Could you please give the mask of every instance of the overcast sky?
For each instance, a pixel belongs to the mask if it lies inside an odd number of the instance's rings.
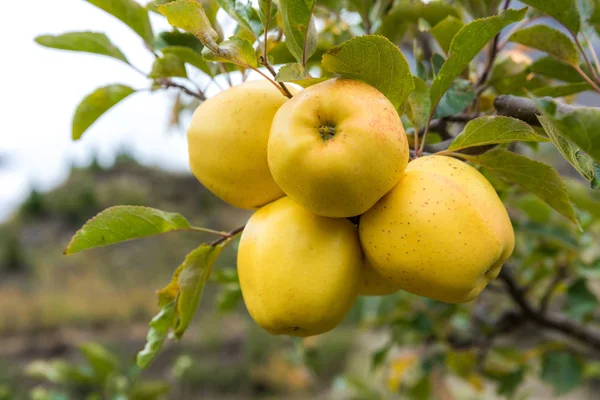
[[[167,129],[168,109],[174,93],[150,93],[146,91],[134,94],[97,121],[79,142],[72,142],[70,138],[71,119],[78,103],[84,96],[100,86],[113,83],[124,83],[136,88],[147,87],[148,81],[125,64],[107,57],[48,49],[38,45],[32,40],[39,34],[86,30],[105,32],[122,50],[133,64],[148,72],[152,59],[139,37],[118,20],[82,0],[29,0],[25,11],[23,1],[4,1],[0,18],[0,33],[3,38],[0,95],[0,155],[6,156],[8,163],[0,167],[0,222],[26,196],[32,187],[46,190],[59,184],[67,177],[70,164],[88,164],[92,154],[97,153],[103,163],[110,163],[118,150],[125,147],[131,150],[142,162],[177,171],[188,171],[186,143],[183,133]],[[153,26],[165,29],[169,26],[158,16],[153,16]]]

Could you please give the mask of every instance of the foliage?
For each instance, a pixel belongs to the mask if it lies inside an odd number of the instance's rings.
[[[517,248],[495,284],[474,303],[459,306],[439,303],[400,292],[386,298],[361,300],[360,317],[363,325],[385,329],[387,343],[372,352],[375,371],[385,369],[389,374],[388,385],[379,385],[350,373],[339,381],[341,390],[358,398],[381,398],[395,391],[410,399],[430,398],[448,376],[459,377],[477,394],[494,387],[501,396],[519,396],[526,377],[535,374],[561,395],[582,384],[593,360],[585,348],[600,351],[600,338],[591,327],[598,325],[597,298],[593,287],[600,275],[598,195],[585,186],[598,189],[600,170],[599,108],[568,106],[556,100],[587,91],[600,92],[600,68],[591,41],[598,40],[598,3],[591,0],[522,0],[528,7],[519,10],[510,8],[510,1],[455,0],[450,2],[397,0],[360,1],[260,0],[256,9],[250,1],[196,0],[155,1],[147,10],[132,0],[87,1],[114,16],[134,30],[157,59],[143,71],[131,66],[148,78],[150,89],[175,89],[200,102],[207,98],[188,73],[195,69],[202,82],[224,84],[233,75],[246,79],[252,71],[271,81],[283,94],[290,95],[283,80],[306,86],[330,77],[341,76],[365,81],[379,89],[397,108],[413,141],[412,157],[435,153],[459,158],[480,167],[506,203],[517,235]],[[151,323],[147,346],[138,357],[139,366],[146,366],[155,357],[171,328],[180,338],[195,311],[217,255],[243,228],[224,232],[191,226],[183,216],[149,208],[123,207],[103,211],[76,234],[67,253],[162,233],[185,230],[214,234],[218,239],[195,248],[176,271],[171,283],[159,293],[160,312]],[[78,107],[73,122],[73,139],[78,140],[103,114],[136,91],[126,84],[113,84],[90,93]],[[105,55],[130,65],[126,56],[100,32],[76,32],[38,37],[37,42],[47,47]],[[236,279],[220,279],[213,274],[212,279],[223,283],[222,309],[232,309],[240,298]],[[554,160],[561,155],[587,182],[568,180],[541,159]],[[165,16],[174,29],[155,34],[148,17],[149,8]],[[235,27],[233,36],[224,39],[216,9],[221,8]],[[545,55],[532,62],[514,44],[541,51]],[[97,207],[92,188],[74,201]],[[34,198],[26,209],[38,214],[50,206]],[[401,357],[393,351],[405,347],[416,349],[411,357]],[[543,15],[552,19],[553,26],[530,23]],[[520,343],[515,333],[532,332],[530,341]],[[546,332],[562,335],[570,341],[557,341]],[[82,219],[73,211],[73,221]]]
[[[122,398],[132,400],[156,400],[163,399],[169,390],[169,384],[164,381],[141,380],[137,378],[138,371],[120,363],[115,354],[97,343],[86,343],[79,346],[79,350],[84,360],[81,364],[70,363],[62,360],[39,360],[31,362],[26,368],[26,374],[35,379],[58,387],[57,389],[47,390],[41,386],[36,387],[30,394],[33,398],[40,399],[71,398]]]

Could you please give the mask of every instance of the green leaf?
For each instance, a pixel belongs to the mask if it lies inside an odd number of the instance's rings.
[[[462,28],[464,24],[461,20],[451,15],[450,15],[431,28],[430,32],[444,51],[444,52],[448,53],[453,38]]]
[[[166,212],[153,208],[137,206],[114,206],[103,211],[90,220],[74,235],[66,249],[64,254],[72,254],[85,250],[158,234],[190,228],[189,222],[179,214]]]
[[[510,372],[496,376],[491,377],[498,382],[497,391],[498,394],[507,398],[511,398],[516,392],[518,388],[522,383],[524,379],[525,375],[525,370],[522,366],[515,371]]]
[[[186,47],[191,49],[198,53],[200,53],[204,47],[200,41],[191,33],[176,30],[170,31],[162,32],[155,37],[153,41],[154,48],[161,51],[165,48],[170,47]]]
[[[187,74],[184,62],[176,55],[172,53],[165,53],[162,57],[158,58],[154,61],[151,73],[149,75],[150,78],[154,79],[170,77],[187,77]]]
[[[569,196],[578,209],[582,210],[588,213],[596,219],[600,219],[600,192],[589,189],[589,185],[584,185],[579,179],[567,178],[565,181],[569,194]],[[600,176],[600,169],[596,172],[596,176]]]
[[[144,381],[139,381],[135,382],[134,386],[129,391],[127,399],[136,400],[162,400],[166,398],[171,388],[169,383],[163,380],[151,381],[146,380]],[[118,398],[119,400],[124,399],[122,398]]]
[[[148,11],[134,0],[85,0],[89,3],[92,4],[117,18],[126,24],[135,32],[147,43],[151,43],[153,36],[152,28],[149,20]]]
[[[537,25],[519,30],[511,35],[509,40],[547,53],[555,57],[572,65],[577,65],[578,61],[578,54],[574,44],[564,33],[545,25]]]
[[[44,35],[36,37],[35,40],[40,45],[51,48],[72,51],[85,52],[103,55],[115,58],[124,62],[129,63],[125,56],[117,47],[113,45],[109,38],[104,33],[91,32],[88,31],[84,32],[71,32],[58,35]]]
[[[405,109],[405,113],[415,128],[417,130],[418,130],[426,126],[431,112],[431,103],[429,89],[425,81],[418,77],[414,76],[413,79],[415,90],[409,95]]]
[[[487,168],[496,173],[505,179],[520,186],[536,195],[565,217],[578,225],[578,221],[576,215],[567,193],[566,188],[557,171],[550,166],[504,149],[497,148],[478,156],[463,156],[468,160]]]
[[[258,68],[257,59],[255,51],[251,43],[247,40],[237,36],[233,36],[219,44],[218,49],[211,49],[205,48],[202,53],[205,60],[219,62],[230,62],[246,68]]]
[[[473,90],[472,82],[462,79],[457,79],[452,84],[450,88],[444,93],[437,106],[434,113],[434,118],[441,118],[459,113],[472,104],[476,96]]]
[[[118,371],[119,365],[117,358],[102,346],[96,343],[85,343],[79,346],[79,350],[85,358],[94,371],[94,373],[101,381],[105,382],[109,375]]]
[[[510,24],[521,20],[525,15],[527,9],[515,10],[510,9],[491,17],[475,20],[464,26],[454,37],[451,44],[447,59],[439,73],[436,77],[430,89],[432,102],[436,105],[442,96],[455,80],[469,64],[471,60],[475,57],[488,42],[505,27]]]
[[[397,109],[403,105],[414,88],[413,79],[407,61],[399,48],[383,36],[373,35],[367,35],[354,38],[332,48],[323,55],[322,63],[324,70],[346,77],[361,80],[375,87],[386,96]]]
[[[296,63],[291,63],[285,65],[281,67],[277,73],[276,77],[276,81],[281,82],[290,82],[299,85],[303,87],[307,87],[324,81],[331,78],[326,77],[316,78],[312,77],[300,64]]]
[[[541,11],[546,13],[554,18],[574,33],[578,33],[580,28],[580,17],[577,6],[577,0],[520,0],[525,4],[529,5],[538,9]]]
[[[563,311],[572,318],[579,321],[583,321],[598,308],[598,300],[596,297],[588,288],[586,279],[581,278],[570,284],[566,293],[566,302]]]
[[[160,50],[166,58],[168,54],[169,55],[174,55],[182,61],[191,65],[199,69],[208,75],[213,77],[213,72],[209,66],[200,53],[188,47],[178,46],[169,46],[171,47],[166,47]]]
[[[584,78],[571,66],[551,56],[545,56],[536,60],[529,66],[528,71],[551,78],[566,82],[573,83],[585,82]]]
[[[502,0],[462,0],[461,3],[472,16],[479,18],[494,14],[497,10]]]
[[[279,0],[280,15],[283,21],[283,29],[285,36],[285,44],[299,63],[305,65],[307,60],[313,55],[317,47],[317,32],[314,20],[312,17],[312,10],[316,0]]]
[[[421,1],[402,1],[395,5],[384,17],[381,24],[376,33],[385,36],[393,42],[398,44],[407,28],[412,24],[417,24],[420,18],[433,27],[449,15],[460,19],[460,15],[456,8],[438,1],[425,3]]]
[[[546,222],[544,223],[533,222],[525,223],[520,223],[518,227],[519,231],[526,233],[528,237],[537,236],[566,248],[573,250],[578,250],[579,246],[578,240],[573,235],[570,230],[564,228],[551,225]]]
[[[538,116],[538,119],[545,131],[559,151],[564,157],[584,178],[590,182],[592,188],[596,189],[600,189],[600,165],[592,160],[584,153],[583,153],[569,140],[544,116]]]
[[[188,255],[184,261],[177,279],[179,288],[179,293],[177,299],[177,311],[179,319],[174,331],[177,338],[181,338],[192,319],[199,304],[206,282],[207,282],[214,263],[230,240],[228,240],[216,246],[206,245],[202,245],[190,253]]]
[[[381,366],[386,359],[388,355],[388,354],[392,347],[392,343],[388,343],[373,353],[371,363],[371,370],[374,370]]]
[[[578,83],[568,84],[556,86],[547,86],[538,88],[533,90],[532,92],[535,96],[540,97],[544,97],[548,96],[558,98],[556,97],[561,97],[570,96],[585,91],[592,90],[591,86],[586,82],[582,82]]]
[[[580,107],[569,109],[558,107],[558,103],[548,98],[536,100],[538,108],[543,114],[552,124],[562,136],[568,139],[593,158],[596,162],[600,162],[600,131],[598,128],[600,125],[600,109],[589,107]]]
[[[258,14],[262,22],[263,26],[275,16],[278,10],[278,7],[275,1],[271,0],[259,0],[259,10]]]
[[[124,99],[136,91],[129,86],[118,84],[112,84],[98,89],[84,98],[78,106],[72,121],[72,140],[79,140],[87,129],[99,118],[111,108]]]
[[[564,352],[555,351],[545,353],[542,358],[542,364],[541,379],[553,386],[555,395],[561,395],[570,391],[583,383],[583,367],[580,359],[569,352]]]
[[[536,134],[532,127],[520,120],[514,118],[503,116],[483,116],[470,121],[465,125],[464,129],[449,146],[448,150],[453,151],[475,146],[480,146],[492,144],[506,143],[518,141],[529,141],[538,142],[549,141],[544,137]]]
[[[230,284],[224,285],[222,289],[219,293],[217,297],[217,308],[219,312],[224,313],[234,311],[238,304],[243,299],[241,289],[239,283]]]
[[[257,12],[252,7],[252,2],[247,0],[217,0],[217,2],[221,8],[242,26],[257,37],[260,33],[262,29],[262,25],[259,19]]]
[[[160,311],[151,321],[149,325],[150,327],[149,331],[147,335],[145,347],[137,355],[137,363],[138,367],[143,369],[150,365],[162,347],[170,329],[176,321],[176,302],[174,299],[173,301],[163,306]]]

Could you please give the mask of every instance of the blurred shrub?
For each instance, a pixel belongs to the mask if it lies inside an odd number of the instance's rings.
[[[11,273],[22,272],[26,270],[27,266],[25,250],[23,248],[20,242],[18,232],[14,229],[10,229],[7,227],[3,227],[0,230],[0,271],[2,272]]]

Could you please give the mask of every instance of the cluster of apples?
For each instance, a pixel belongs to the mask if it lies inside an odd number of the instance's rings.
[[[514,250],[514,234],[507,212],[490,183],[474,168],[453,158],[436,155],[420,157],[409,162],[408,140],[397,111],[384,95],[368,84],[351,79],[331,79],[300,91],[290,88],[295,95],[289,100],[271,83],[265,80],[247,82],[224,91],[200,105],[194,114],[188,132],[191,169],[200,182],[221,199],[237,207],[257,210],[250,219],[241,237],[238,254],[238,273],[244,300],[249,312],[256,322],[270,333],[309,336],[329,331],[341,322],[359,295],[383,295],[402,290],[441,301],[455,303],[471,301],[498,273],[502,264]]]

